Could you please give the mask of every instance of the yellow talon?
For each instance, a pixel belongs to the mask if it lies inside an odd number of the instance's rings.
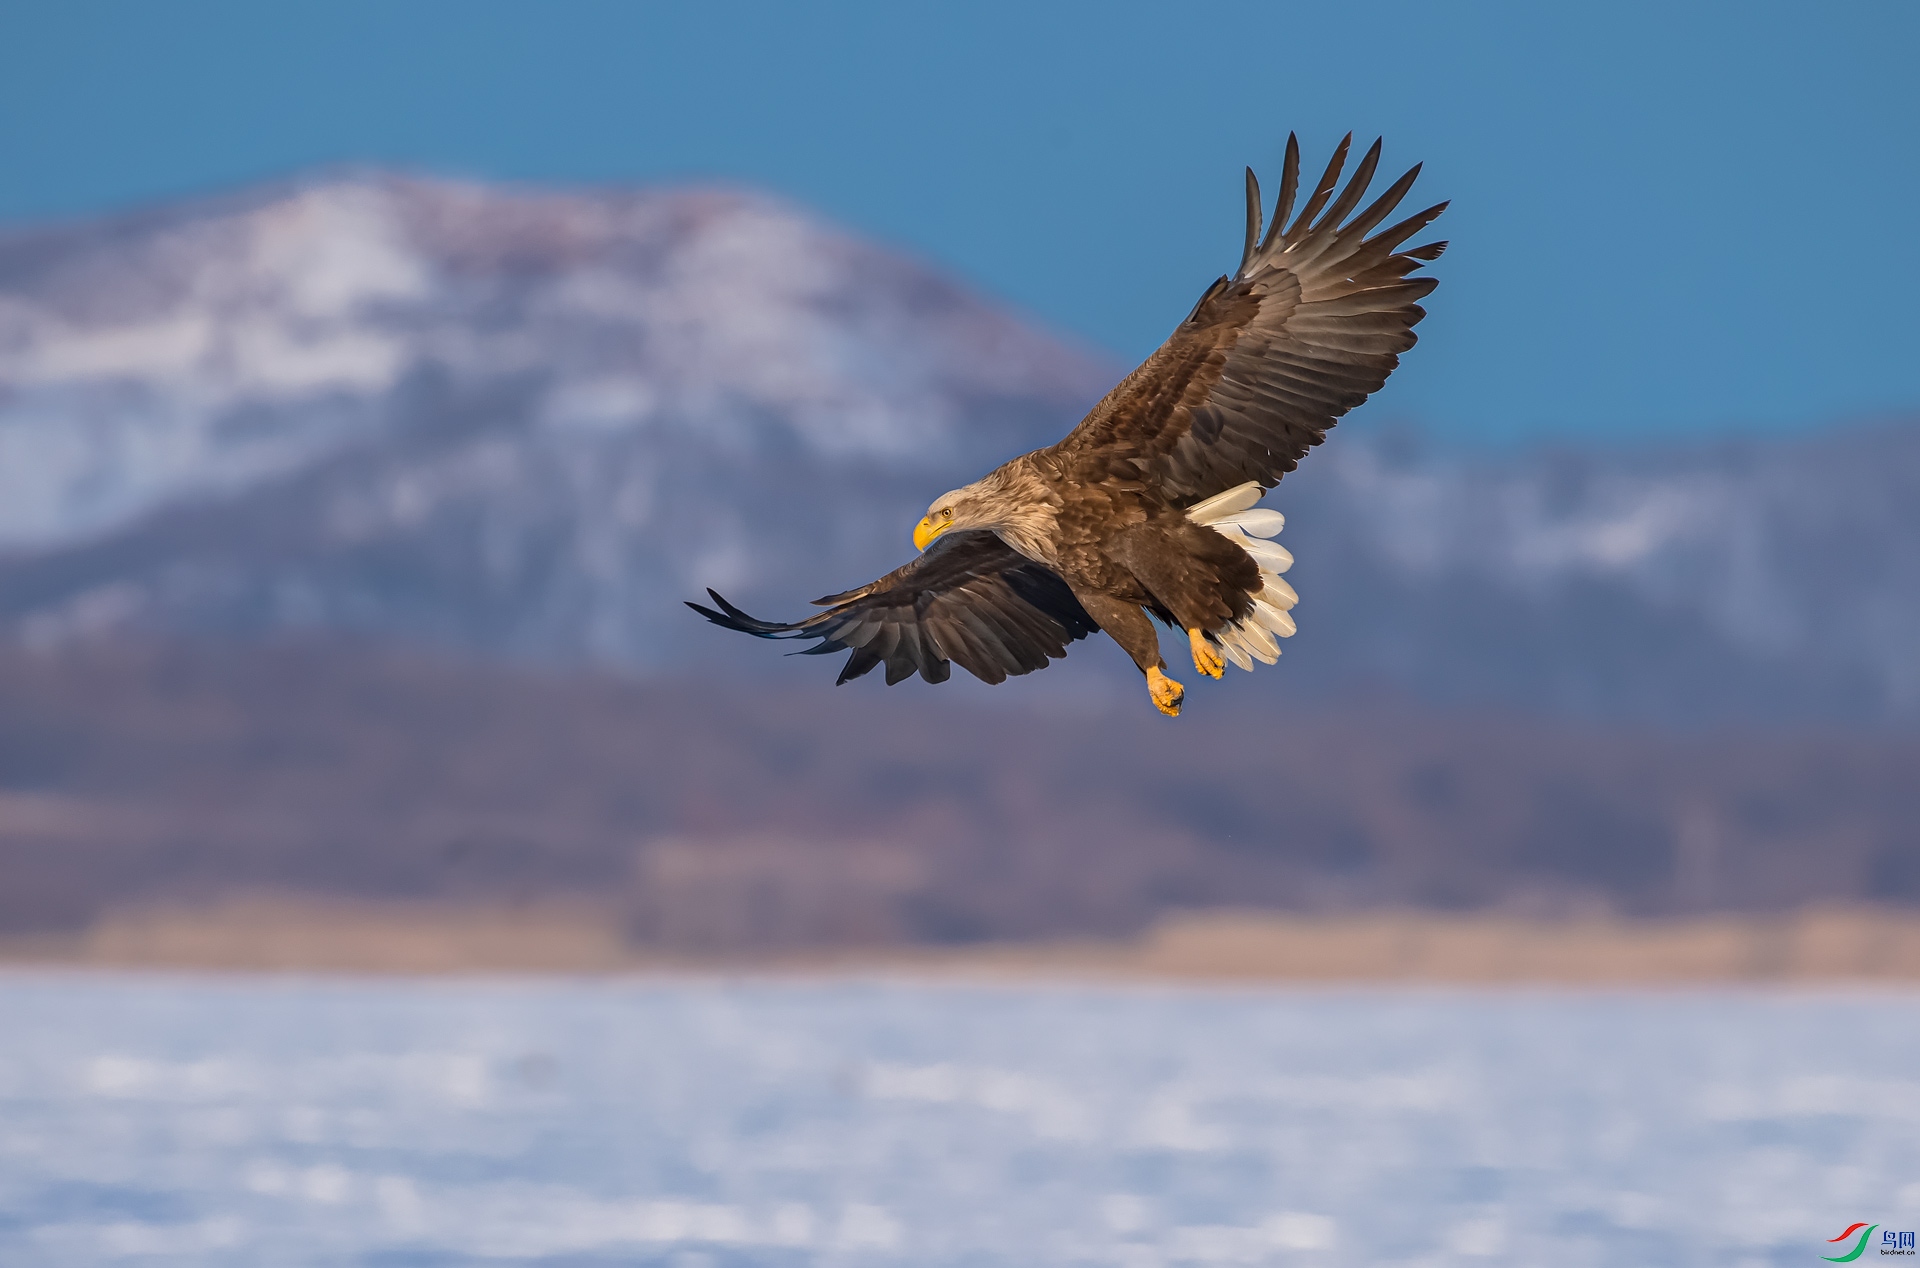
[[[1225,659],[1207,640],[1202,631],[1196,627],[1188,630],[1193,658],[1197,672],[1218,680],[1223,677],[1225,666]]]
[[[1166,677],[1157,666],[1147,670],[1147,681],[1150,695],[1156,707],[1169,717],[1178,717],[1184,695],[1184,687],[1178,682]]]

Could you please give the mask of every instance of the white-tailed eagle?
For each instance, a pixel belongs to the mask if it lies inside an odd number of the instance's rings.
[[[825,610],[795,623],[758,621],[709,589],[717,609],[689,604],[716,624],[764,637],[819,640],[809,653],[849,652],[839,683],[883,665],[889,685],[917,672],[930,683],[946,680],[954,661],[989,684],[1042,668],[1082,637],[1103,629],[1132,656],[1159,710],[1177,716],[1185,689],[1167,676],[1150,614],[1187,632],[1196,671],[1218,678],[1229,660],[1245,669],[1278,659],[1278,639],[1293,634],[1296,593],[1282,577],[1293,557],[1270,539],[1284,526],[1280,513],[1254,506],[1343,415],[1378,390],[1409,348],[1435,279],[1411,275],[1443,252],[1444,241],[1400,249],[1445,209],[1443,202],[1381,229],[1418,177],[1418,165],[1359,211],[1381,154],[1377,140],[1335,196],[1352,137],[1346,138],[1290,225],[1299,184],[1299,143],[1290,135],[1272,226],[1262,238],[1259,184],[1248,169],[1246,242],[1237,272],[1214,283],[1162,347],[1111,391],[1063,441],[1010,460],[981,480],[938,497],[913,532],[918,558],[873,583],[816,601]]]

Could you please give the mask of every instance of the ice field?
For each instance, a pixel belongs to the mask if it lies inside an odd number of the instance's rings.
[[[1050,985],[927,985],[873,980],[480,982],[110,976],[12,973],[0,982],[0,1262],[25,1264],[336,1265],[924,1265],[1449,1264],[1664,1265],[1812,1263],[1856,1220],[1907,1229],[1920,1222],[1920,997],[1910,993],[1321,991]]]

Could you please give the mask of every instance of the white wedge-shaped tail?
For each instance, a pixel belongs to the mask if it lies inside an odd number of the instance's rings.
[[[1197,504],[1187,511],[1189,520],[1215,529],[1246,551],[1261,571],[1261,588],[1255,593],[1252,611],[1243,619],[1211,632],[1227,659],[1251,672],[1254,660],[1274,664],[1281,652],[1275,638],[1291,637],[1297,629],[1290,610],[1298,603],[1298,595],[1282,575],[1292,566],[1293,557],[1287,549],[1269,540],[1284,528],[1285,519],[1278,511],[1255,508],[1265,492],[1257,482],[1244,483]]]

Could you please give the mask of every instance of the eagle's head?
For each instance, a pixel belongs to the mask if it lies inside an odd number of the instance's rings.
[[[938,537],[953,529],[989,528],[993,525],[983,516],[985,509],[977,484],[944,493],[932,503],[926,514],[915,527],[913,538],[916,548],[923,551]]]
[[[1047,540],[1056,513],[1044,488],[1022,459],[1016,459],[972,484],[950,491],[934,501],[914,530],[915,547],[924,551],[936,538],[956,530],[980,530],[994,532],[1016,550],[1033,559],[1048,558]]]

